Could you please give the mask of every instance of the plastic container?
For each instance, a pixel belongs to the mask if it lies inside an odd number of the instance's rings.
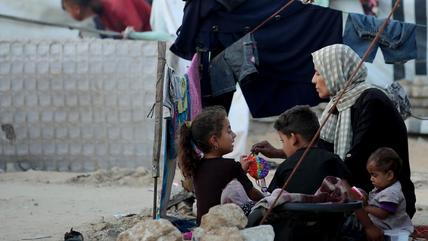
[[[408,231],[402,230],[384,230],[385,240],[386,241],[408,241],[410,233]]]

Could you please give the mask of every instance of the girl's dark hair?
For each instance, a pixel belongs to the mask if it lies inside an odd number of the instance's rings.
[[[194,150],[197,148],[204,153],[209,152],[212,148],[209,143],[209,139],[214,135],[220,137],[224,121],[227,116],[227,114],[224,108],[220,106],[213,106],[204,109],[191,123],[190,125],[185,123],[180,128],[178,139],[178,158],[180,169],[185,177],[192,177],[197,167],[198,162],[201,158],[199,154]]]
[[[368,159],[367,164],[371,162],[373,162],[377,168],[383,172],[387,173],[390,169],[393,173],[395,178],[397,179],[400,173],[402,164],[402,161],[398,154],[391,148],[385,147],[381,147],[371,154],[369,158]]]
[[[102,13],[103,9],[103,7],[100,1],[101,0],[62,0],[62,8],[65,9],[64,7],[64,3],[66,2],[78,5],[81,7],[89,7],[94,13],[98,14]]]

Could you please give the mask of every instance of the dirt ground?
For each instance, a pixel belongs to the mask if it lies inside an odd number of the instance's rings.
[[[37,240],[56,241],[63,240],[64,233],[73,227],[77,230],[82,231],[91,225],[106,225],[103,220],[113,220],[117,217],[133,213],[138,213],[151,207],[153,198],[153,187],[150,175],[147,171],[141,168],[136,170],[114,169],[110,171],[100,171],[89,174],[48,172],[34,171],[6,173],[0,173],[0,240],[8,241],[29,240]],[[428,147],[428,139],[419,137],[409,137],[409,144],[413,179],[416,187],[418,212],[413,220],[415,224],[428,224],[428,166],[426,154]],[[248,139],[248,147],[257,140],[268,139],[274,142],[278,140],[270,125],[262,123],[254,123],[252,129],[255,135]]]

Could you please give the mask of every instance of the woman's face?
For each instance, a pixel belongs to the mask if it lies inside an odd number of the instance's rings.
[[[325,79],[323,78],[319,72],[315,70],[315,73],[312,79],[312,83],[314,84],[320,98],[324,99],[329,97],[330,95],[330,93],[327,87]]]

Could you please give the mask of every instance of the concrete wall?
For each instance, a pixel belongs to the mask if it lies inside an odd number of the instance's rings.
[[[38,169],[54,170],[89,171],[99,168],[120,167],[150,166],[152,154],[154,120],[146,117],[155,99],[155,78],[157,58],[157,45],[153,42],[102,40],[10,41],[0,41],[0,121],[2,129],[0,133],[0,168],[16,167],[18,162],[25,168],[31,167]]]

